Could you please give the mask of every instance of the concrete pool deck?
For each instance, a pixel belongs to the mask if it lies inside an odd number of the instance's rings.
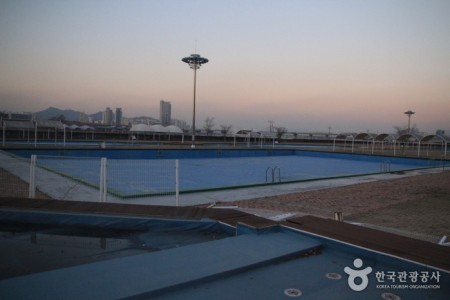
[[[183,193],[179,195],[178,206],[185,206],[199,205],[220,202],[228,202],[294,193],[332,188],[368,182],[393,179],[423,174],[435,173],[440,172],[443,168],[426,169],[407,171],[399,173],[383,173],[371,175],[339,178],[333,179],[323,179],[293,183],[277,184],[255,187],[218,190],[190,193]],[[54,199],[84,201],[95,202],[99,201],[99,190],[74,181],[43,169],[37,167],[36,172],[36,185],[40,191]],[[29,163],[25,160],[20,159],[0,151],[0,168],[2,168],[26,182],[29,182],[30,170]],[[123,199],[109,194],[106,201],[112,203],[142,204],[151,205],[168,205],[173,206],[177,205],[175,195]]]

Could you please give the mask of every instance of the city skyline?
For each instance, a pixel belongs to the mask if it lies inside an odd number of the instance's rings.
[[[105,107],[122,107],[126,116],[158,116],[160,98],[172,104],[172,116],[189,121],[192,116],[192,73],[180,59],[196,52],[210,60],[197,75],[197,124],[202,125],[206,117],[214,117],[217,125],[232,125],[234,129],[269,129],[269,120],[291,131],[328,131],[330,126],[334,132],[392,132],[395,126],[407,127],[408,119],[403,113],[409,110],[416,112],[411,118],[411,126],[415,125],[422,131],[433,133],[438,129],[450,130],[450,19],[450,2],[434,0],[366,1],[163,1],[1,1],[0,6],[0,98],[3,109],[14,111],[39,111],[51,106],[92,112],[103,111]]]

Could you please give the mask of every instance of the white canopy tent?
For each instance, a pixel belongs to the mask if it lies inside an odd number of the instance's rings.
[[[6,143],[6,130],[10,129],[13,130],[23,130],[28,132],[34,129],[34,145],[36,148],[37,142],[37,133],[39,128],[44,129],[49,129],[47,130],[55,129],[55,144],[57,141],[57,133],[56,135],[57,130],[64,130],[64,136],[63,141],[65,145],[65,130],[66,126],[59,121],[45,120],[2,120],[2,129],[3,133],[2,144],[4,147]]]
[[[130,130],[130,133],[134,133],[139,134],[139,133],[146,134],[150,133],[157,134],[155,133],[162,134],[168,134],[170,140],[170,135],[173,134],[179,134],[183,135],[183,143],[184,141],[184,136],[183,132],[179,127],[174,125],[170,125],[166,127],[163,126],[158,124],[153,125],[141,124],[133,124]]]

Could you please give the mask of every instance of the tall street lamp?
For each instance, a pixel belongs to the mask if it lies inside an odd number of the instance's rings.
[[[193,102],[193,111],[192,132],[192,143],[191,147],[195,149],[195,123],[196,91],[196,73],[197,69],[199,69],[201,65],[207,63],[209,60],[197,54],[191,54],[191,56],[183,58],[182,61],[188,64],[189,64],[190,68],[194,70],[194,81]]]

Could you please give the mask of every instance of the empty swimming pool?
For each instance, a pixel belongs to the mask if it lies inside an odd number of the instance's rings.
[[[142,217],[130,217],[102,216],[71,214],[57,214],[45,212],[32,212],[0,211],[0,260],[2,267],[0,274],[0,279],[77,265],[171,249],[225,238],[230,236],[234,233],[231,227],[211,220],[172,220]]]
[[[281,224],[237,211],[194,207],[176,208],[50,200],[10,199],[0,199],[0,221],[10,227],[2,234],[0,280],[1,299],[245,299],[287,299],[294,296],[303,299],[445,299],[450,292],[449,253],[440,246],[344,223],[309,216],[289,219]],[[203,231],[206,224],[207,237],[200,242],[154,251],[133,252],[134,248],[126,249],[126,237],[134,231],[165,228],[166,240],[175,246],[185,233]],[[364,272],[366,285],[358,290],[350,284],[363,285],[363,276],[353,272]],[[72,235],[66,238],[57,234],[58,229]],[[211,228],[225,238],[211,237]],[[39,268],[50,262],[59,264]],[[164,239],[162,234],[156,240]],[[148,243],[154,243],[150,237]],[[17,272],[24,268],[26,272]],[[171,234],[176,231],[176,238]]]
[[[164,193],[171,193],[175,191],[175,181],[179,186],[180,192],[188,192],[245,187],[352,176],[356,176],[387,172],[393,172],[432,167],[442,165],[442,162],[419,159],[336,153],[285,149],[265,150],[261,149],[243,150],[221,150],[213,149],[191,150],[137,150],[125,149],[89,150],[22,150],[10,151],[16,154],[28,158],[33,154],[37,155],[38,166],[92,186],[97,186],[100,179],[100,157],[107,157],[107,170],[108,192],[123,198],[149,196]],[[174,168],[178,159],[178,171]]]

